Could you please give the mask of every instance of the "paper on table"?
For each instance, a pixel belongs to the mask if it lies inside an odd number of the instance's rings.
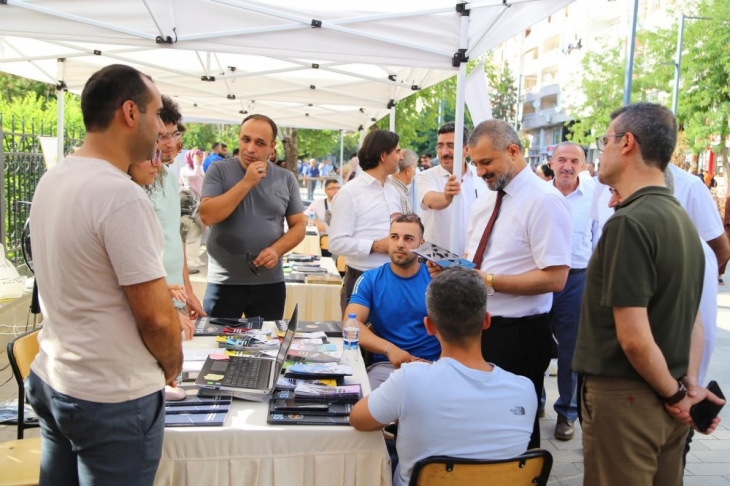
[[[208,356],[212,353],[220,350],[217,348],[211,348],[207,349],[183,349],[183,356],[185,362],[192,361],[205,361]]]

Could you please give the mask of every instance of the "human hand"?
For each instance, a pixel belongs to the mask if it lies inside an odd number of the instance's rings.
[[[256,161],[249,164],[246,170],[246,173],[242,181],[250,189],[255,188],[260,182],[260,180],[266,177],[267,162]]]
[[[208,315],[203,309],[201,304],[199,300],[192,290],[188,294],[188,300],[186,301],[188,309],[190,319],[195,320],[199,317]]]
[[[443,269],[441,266],[431,261],[426,261],[426,263],[427,269],[432,279],[436,277],[439,273],[440,274]]]
[[[387,254],[388,252],[389,241],[389,237],[385,237],[374,241],[372,248],[371,253],[383,253]]]
[[[456,195],[460,194],[461,188],[461,183],[458,181],[456,181],[456,176],[452,174],[449,177],[445,185],[444,190],[444,194],[447,198],[451,200]]]
[[[402,364],[420,360],[420,359],[403,350],[395,345],[391,344],[388,348],[385,354],[388,359],[395,369],[399,369]]]
[[[187,300],[187,294],[183,286],[174,284],[172,284],[167,286],[172,298],[180,302],[185,303]]]
[[[181,329],[183,332],[184,340],[188,341],[192,340],[194,334],[195,326],[188,316],[178,311],[179,322]]]
[[[693,383],[689,384],[685,382],[688,391],[686,396],[681,401],[674,405],[664,405],[667,412],[676,420],[685,425],[691,425],[694,429],[699,431],[696,424],[692,420],[690,412],[691,407],[707,398],[710,401],[716,404],[721,405],[726,402],[708,390]],[[708,435],[712,433],[717,427],[721,421],[719,415],[713,421],[708,429],[701,433]]]
[[[263,266],[270,269],[274,268],[278,263],[279,255],[276,250],[272,247],[268,247],[261,251],[253,263],[257,266]]]

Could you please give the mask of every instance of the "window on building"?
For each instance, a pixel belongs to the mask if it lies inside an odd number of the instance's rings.
[[[558,127],[553,130],[553,136],[552,145],[556,145],[562,142],[562,127]]]

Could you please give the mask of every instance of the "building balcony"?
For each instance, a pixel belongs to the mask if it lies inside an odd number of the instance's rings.
[[[562,112],[558,112],[553,109],[546,110],[542,110],[537,113],[527,114],[522,117],[522,130],[532,130],[557,125],[565,122],[569,119],[566,114]]]

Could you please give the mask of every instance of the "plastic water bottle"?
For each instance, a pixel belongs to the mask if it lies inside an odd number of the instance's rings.
[[[348,364],[354,364],[358,362],[360,355],[359,344],[360,328],[355,314],[349,314],[348,319],[343,327],[343,351],[342,362]]]
[[[308,221],[307,225],[311,227],[315,226],[314,221],[314,214],[312,213],[311,212],[308,216]]]

